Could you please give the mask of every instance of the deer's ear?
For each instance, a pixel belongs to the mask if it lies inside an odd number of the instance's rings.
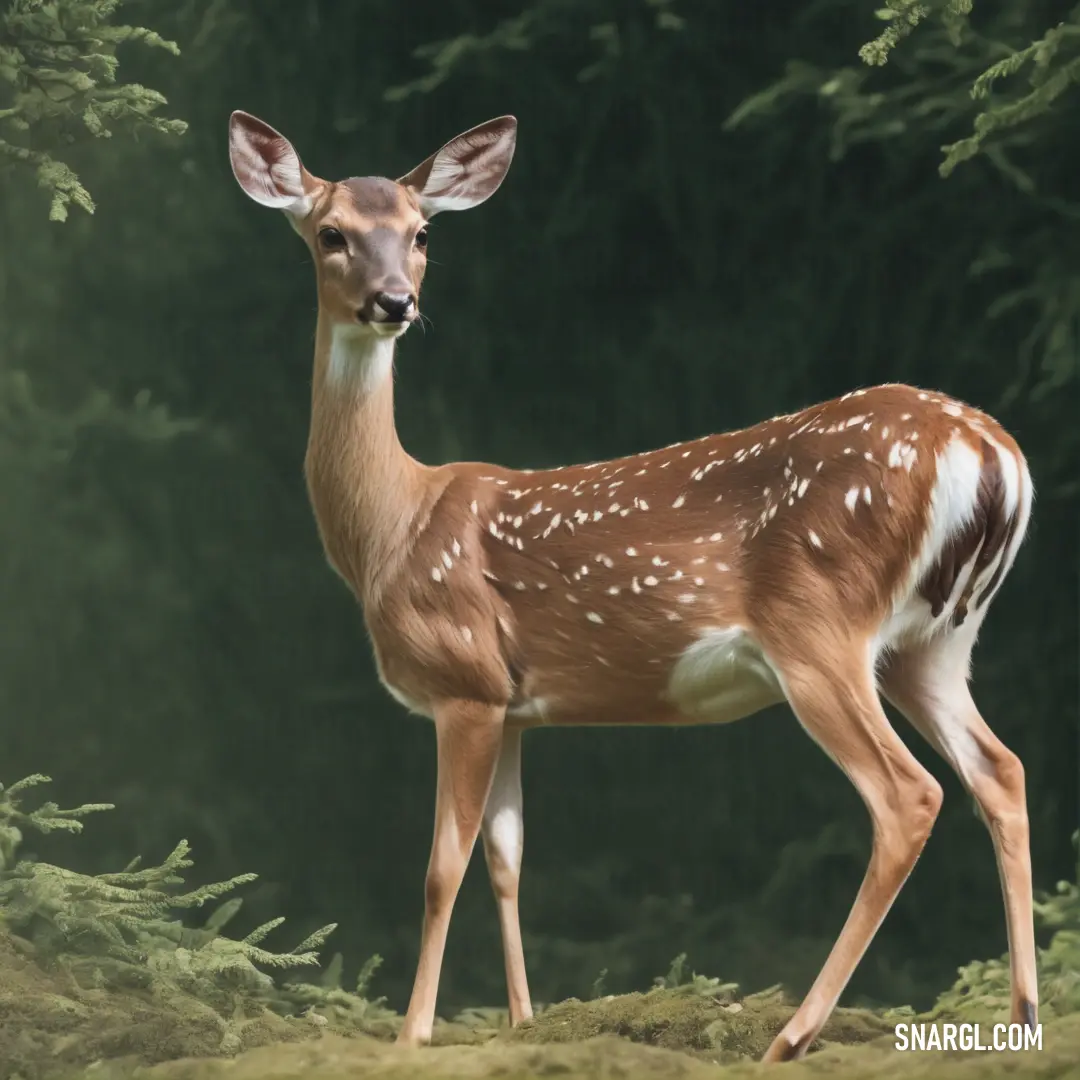
[[[272,127],[255,117],[242,111],[234,111],[230,117],[229,146],[231,165],[238,183],[251,198],[262,205],[286,211],[292,217],[303,217],[310,211],[314,192],[320,183],[305,170],[292,144]]]
[[[498,189],[510,166],[516,144],[517,122],[513,116],[504,116],[489,121],[460,134],[398,181],[416,193],[423,213],[428,217],[443,211],[468,209],[485,201]]]

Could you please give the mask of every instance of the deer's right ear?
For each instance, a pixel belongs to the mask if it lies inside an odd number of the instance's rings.
[[[229,146],[232,169],[239,184],[252,199],[264,206],[284,210],[293,218],[305,216],[311,209],[312,195],[319,182],[307,172],[290,142],[272,127],[255,117],[242,111],[236,111],[231,114],[229,129]]]

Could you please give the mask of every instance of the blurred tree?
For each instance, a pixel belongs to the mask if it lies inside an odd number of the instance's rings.
[[[1080,117],[1080,104],[1073,85],[1080,81],[1080,5],[1071,6],[1064,18],[1045,29],[1056,5],[1038,0],[1014,0],[996,5],[979,21],[972,21],[972,0],[893,0],[876,13],[889,26],[859,53],[867,65],[884,65],[890,57],[893,69],[885,79],[864,65],[820,65],[801,59],[789,61],[784,77],[744,100],[725,122],[729,130],[754,119],[770,118],[802,96],[814,98],[831,117],[830,160],[840,161],[861,143],[881,144],[895,169],[922,168],[923,149],[968,123],[974,132],[942,146],[941,176],[949,177],[960,164],[978,157],[985,168],[965,178],[965,192],[983,207],[977,245],[971,252],[966,274],[1000,281],[985,312],[990,321],[1018,314],[1025,327],[1018,344],[1016,368],[1003,394],[1001,408],[1025,394],[1057,433],[1049,496],[1075,500],[1080,490],[1075,468],[1080,450],[1080,428],[1068,421],[1075,401],[1060,392],[1076,385],[1080,369],[1080,202],[1075,200],[1072,171],[1060,148]],[[803,19],[811,25],[830,5],[810,4]]]
[[[52,155],[84,138],[110,138],[115,128],[137,134],[140,128],[178,135],[186,130],[185,122],[154,115],[166,100],[160,93],[137,84],[117,83],[117,46],[134,40],[178,54],[178,46],[147,28],[114,24],[110,21],[123,0],[8,0],[0,10],[0,164],[32,166],[40,186],[51,195],[50,220],[65,221],[71,202],[92,214],[95,203],[71,167]]]

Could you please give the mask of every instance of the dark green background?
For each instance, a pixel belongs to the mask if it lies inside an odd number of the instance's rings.
[[[908,381],[939,388],[995,412],[1026,449],[1039,493],[1031,536],[983,631],[975,662],[976,695],[990,723],[1027,764],[1036,885],[1048,889],[1075,866],[1069,838],[1077,823],[1077,315],[1080,293],[1080,219],[1023,192],[982,158],[939,178],[940,144],[964,136],[972,117],[943,132],[912,125],[834,156],[830,103],[810,95],[732,132],[722,124],[741,101],[780,76],[788,59],[858,68],[857,47],[877,32],[870,3],[677,1],[683,28],[660,29],[645,0],[545,2],[526,49],[478,48],[434,90],[387,101],[385,91],[429,72],[417,46],[466,33],[485,35],[515,6],[487,0],[131,3],[125,15],[179,41],[183,56],[123,54],[124,74],[166,92],[170,112],[191,122],[184,138],[90,145],[71,154],[99,209],[55,226],[30,180],[4,174],[0,212],[0,373],[27,372],[39,407],[3,402],[0,418],[0,779],[48,771],[60,803],[110,799],[119,807],[77,839],[40,842],[33,850],[81,869],[116,869],[135,853],[156,860],[182,835],[194,842],[198,881],[257,870],[242,920],[288,914],[295,936],[332,919],[350,970],[375,951],[387,958],[374,988],[403,1007],[415,962],[433,801],[433,732],[379,689],[358,610],[322,558],[301,478],[316,297],[307,255],[282,218],[246,200],[228,170],[227,114],[242,107],[284,131],[318,175],[401,174],[462,128],[509,111],[521,121],[517,155],[505,187],[479,211],[440,217],[432,230],[425,310],[434,325],[398,350],[398,418],[405,447],[429,463],[463,456],[537,467],[624,453],[753,422],[874,381]],[[535,998],[586,994],[602,968],[610,991],[646,986],[682,950],[695,968],[757,989],[779,980],[804,990],[840,927],[865,865],[870,828],[855,792],[782,708],[725,729],[544,731],[525,740],[526,864],[521,907]],[[856,976],[849,997],[925,1004],[967,960],[1006,948],[991,844],[955,779],[918,743],[916,752],[944,782],[947,803],[924,856]],[[503,1001],[496,922],[479,858],[468,876],[451,929],[442,1006]],[[1077,108],[1062,103],[1019,153],[1044,193],[1075,198]],[[163,418],[134,428],[123,409],[142,390],[194,425],[166,433]],[[908,60],[867,76],[883,88],[934,84],[909,43]],[[1004,2],[1018,38],[1041,34],[1055,6]],[[993,249],[1014,259],[997,272],[973,277],[970,265]],[[991,318],[996,299],[1035,283],[1032,297]],[[1044,359],[1074,365],[1049,387]],[[101,389],[118,405],[79,411]]]

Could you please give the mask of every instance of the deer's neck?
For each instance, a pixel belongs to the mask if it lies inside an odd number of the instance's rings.
[[[394,418],[392,365],[395,345],[393,338],[379,338],[358,328],[333,326],[320,317],[317,333],[311,423],[305,466],[308,489],[327,557],[363,601],[379,590],[379,582],[392,572],[407,550],[410,527],[424,504],[427,470],[406,453],[398,438]]]

